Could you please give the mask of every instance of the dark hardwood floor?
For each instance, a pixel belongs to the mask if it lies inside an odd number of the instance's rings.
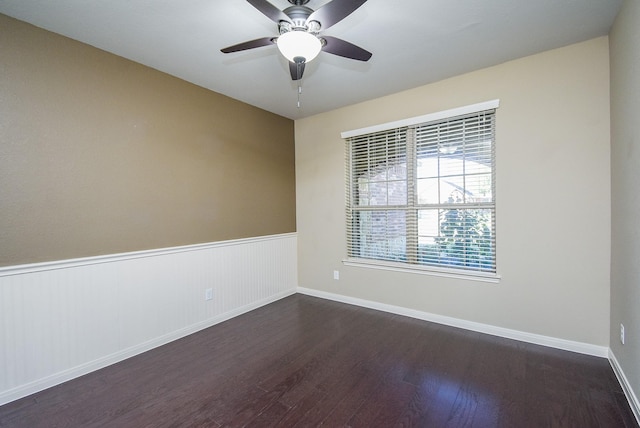
[[[0,427],[114,427],[321,426],[388,427],[638,427],[607,359],[592,357],[477,333],[301,295],[295,295],[154,350],[58,386],[0,407]]]

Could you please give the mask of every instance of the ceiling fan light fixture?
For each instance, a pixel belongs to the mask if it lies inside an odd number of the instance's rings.
[[[277,40],[277,44],[278,48],[285,58],[286,58],[291,62],[299,62],[299,58],[304,58],[304,62],[309,62],[315,58],[319,53],[322,47],[321,41],[314,35],[302,30],[293,30],[280,35]]]

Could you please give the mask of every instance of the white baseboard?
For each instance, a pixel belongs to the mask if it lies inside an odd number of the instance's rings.
[[[619,363],[611,349],[609,349],[609,360],[615,374],[623,390],[636,419],[640,426],[640,402],[634,392]]]
[[[377,302],[301,287],[297,288],[298,293],[368,308],[432,322],[473,331],[545,346],[605,358],[609,357],[609,348],[590,344],[535,334],[454,318],[406,308]]]
[[[296,289],[291,289],[224,313],[199,323],[189,326],[154,339],[131,347],[72,368],[0,393],[0,405],[2,405],[60,384],[132,357],[187,336],[261,307],[296,293]]]

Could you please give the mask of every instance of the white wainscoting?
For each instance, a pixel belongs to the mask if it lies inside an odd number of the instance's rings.
[[[295,233],[105,256],[0,268],[0,405],[117,362],[295,293],[297,285],[297,237]],[[213,288],[213,299],[205,300],[206,288]]]

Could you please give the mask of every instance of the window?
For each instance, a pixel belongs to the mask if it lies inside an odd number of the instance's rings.
[[[494,163],[495,109],[498,105],[496,101],[359,131],[346,133],[347,201],[347,249],[350,260],[431,270],[473,274],[496,274],[495,227],[495,167]]]

